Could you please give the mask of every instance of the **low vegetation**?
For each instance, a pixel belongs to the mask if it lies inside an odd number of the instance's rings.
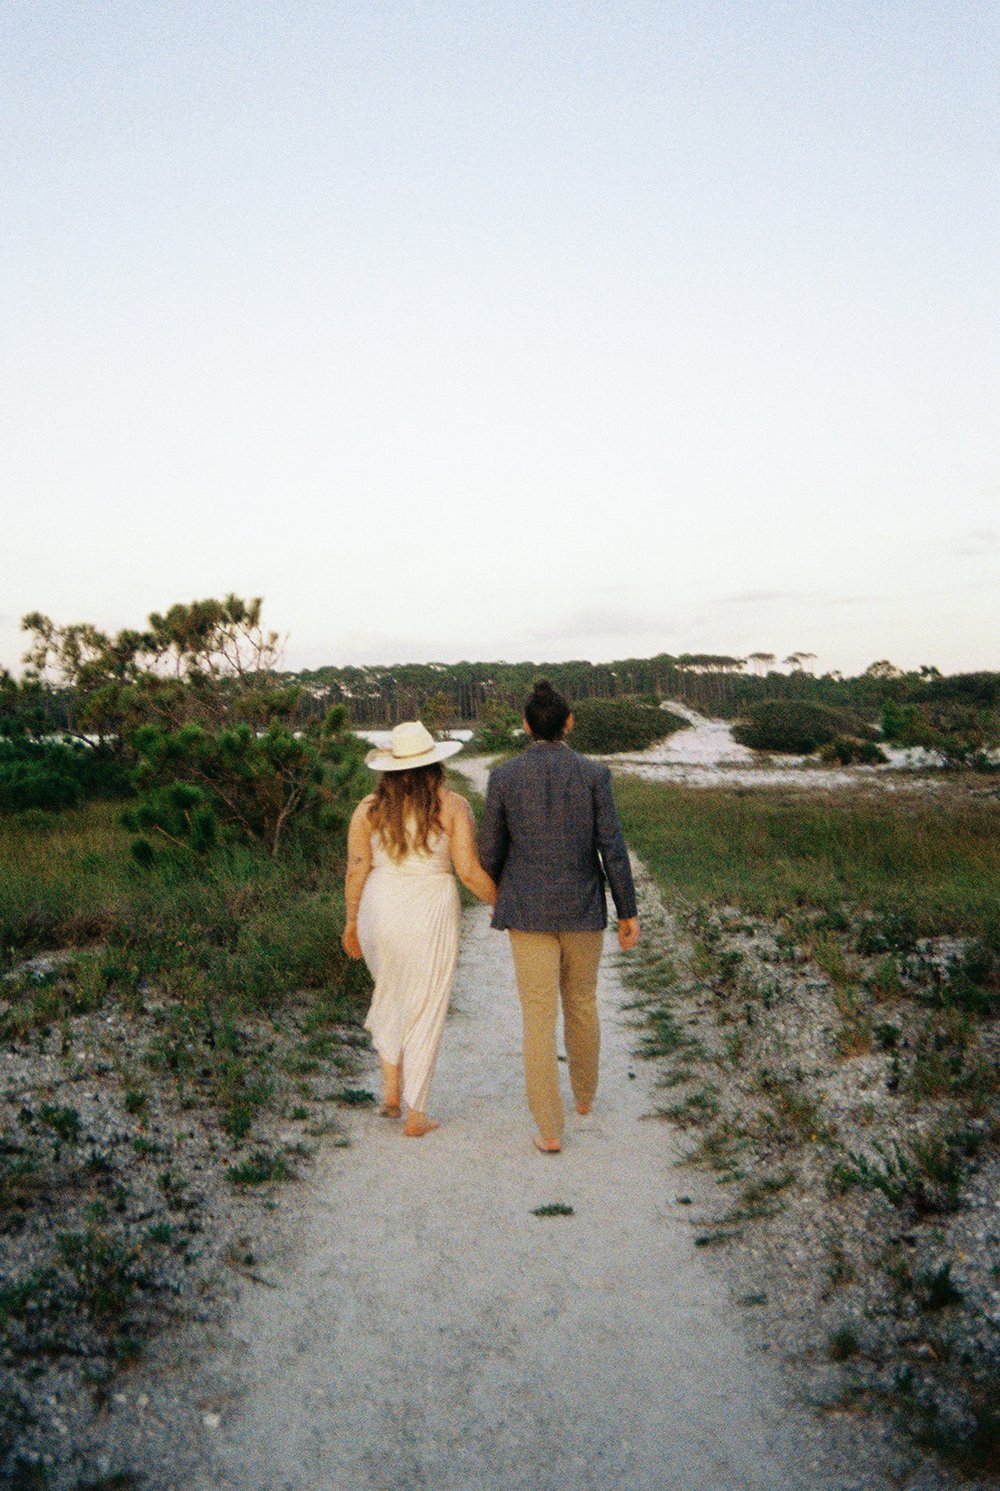
[[[689,1162],[709,1166],[722,1186],[719,1214],[700,1219],[696,1243],[730,1250],[773,1339],[783,1338],[812,1397],[835,1410],[881,1403],[917,1441],[975,1476],[1000,1469],[1000,1338],[994,1298],[1000,1232],[994,1205],[1000,1180],[1000,922],[994,887],[1000,882],[1000,800],[984,782],[921,795],[810,799],[773,792],[686,791],[622,777],[615,785],[628,839],[654,878],[642,907],[648,933],[632,971],[645,1021],[644,1053],[658,1062],[664,1099],[659,1112],[687,1137]],[[784,1302],[800,1297],[805,1323]]]
[[[630,700],[593,700],[583,700],[574,706],[574,726],[572,741],[574,748],[587,754],[607,754],[642,751],[686,726],[687,721],[675,714],[651,704]]]
[[[34,617],[36,666],[56,670],[71,696],[63,739],[50,740],[38,682],[5,689],[7,743],[0,749],[0,926],[0,1040],[5,1056],[0,1102],[0,1468],[33,1485],[48,1485],[37,1451],[53,1435],[53,1412],[85,1424],[153,1329],[200,1308],[225,1233],[245,1223],[246,1197],[293,1180],[321,1133],[337,1134],[336,1108],[361,1100],[355,1077],[367,975],[341,951],[344,824],[365,783],[362,745],[347,731],[345,710],[300,727],[298,693],[270,676],[269,641],[259,630],[259,604],[230,600],[175,608],[144,637],[106,638],[88,628],[62,630]]]
[[[877,732],[854,711],[807,700],[765,699],[749,705],[733,727],[733,736],[740,743],[760,751],[797,754],[810,754],[822,746],[832,745],[836,741],[864,741],[873,739]]]
[[[818,796],[774,790],[696,792],[623,775],[616,780],[615,794],[628,827],[628,840],[672,900],[727,904],[776,919],[800,908],[841,920],[849,914],[877,919],[882,931],[870,933],[873,940],[971,934],[995,947],[1000,936],[1000,907],[994,889],[1000,881],[1000,802],[990,791],[898,796],[890,794]]]

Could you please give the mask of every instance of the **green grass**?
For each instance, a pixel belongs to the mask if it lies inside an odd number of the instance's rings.
[[[965,1161],[976,1154],[983,1140],[978,1131],[942,1124],[925,1134],[910,1138],[905,1146],[896,1141],[890,1147],[876,1143],[874,1157],[848,1151],[845,1159],[834,1164],[829,1174],[829,1188],[832,1194],[841,1194],[855,1187],[881,1191],[893,1205],[912,1207],[918,1215],[945,1214],[958,1210]]]
[[[278,1151],[252,1144],[252,1132],[265,1110],[286,1106],[296,1066],[335,1073],[338,1087],[354,1072],[358,1052],[345,1027],[358,1025],[367,999],[368,974],[341,951],[344,834],[295,847],[280,862],[246,845],[224,845],[207,857],[162,854],[147,868],[136,862],[116,804],[95,803],[56,814],[33,811],[0,819],[0,1045],[60,1055],[60,1079],[68,1082],[100,1061],[109,1103],[118,1105],[125,1164],[88,1134],[84,1111],[45,1084],[21,1108],[19,1129],[0,1138],[0,1232],[34,1226],[43,1264],[21,1278],[0,1267],[0,1328],[18,1348],[14,1369],[35,1387],[50,1365],[82,1353],[98,1401],[116,1375],[141,1354],[144,1339],[166,1319],[156,1252],[166,1247],[188,1262],[186,1232],[197,1217],[200,1199],[182,1174],[185,1122],[175,1109],[199,1107],[224,1136],[219,1163],[235,1191],[263,1187],[262,1207],[275,1183],[294,1179],[305,1145]],[[142,1211],[142,1227],[130,1216],[126,1175],[141,1168],[159,1189],[156,1204]],[[97,1032],[98,1055],[81,1058],[75,1030]],[[55,1197],[65,1203],[63,1220],[42,1217],[40,1207]],[[0,1403],[0,1459],[4,1458],[8,1430]],[[142,1132],[165,1114],[169,1135]],[[115,1039],[121,1016],[133,1035],[124,1045]],[[37,952],[58,956],[26,964]],[[227,1158],[228,1144],[244,1152]]]
[[[844,1325],[835,1330],[831,1335],[828,1345],[828,1355],[832,1361],[846,1361],[857,1355],[860,1349],[860,1341],[854,1328],[848,1325]]]
[[[649,782],[621,773],[616,778],[615,793],[628,842],[672,901],[725,903],[755,914],[778,917],[799,906],[835,914],[844,904],[884,917],[888,911],[912,925],[917,935],[970,935],[1000,947],[1000,907],[995,888],[1000,882],[1000,801],[954,792],[925,799],[918,796],[876,798],[845,793],[826,800],[774,790],[698,790]]]
[[[228,1167],[227,1178],[234,1186],[256,1186],[293,1179],[294,1175],[283,1155],[258,1150],[240,1164]]]
[[[91,982],[126,994],[146,978],[184,996],[207,991],[235,997],[248,1008],[278,1003],[293,988],[353,987],[358,981],[339,944],[342,921],[343,842],[340,836],[277,861],[251,847],[232,845],[199,862],[193,856],[162,860],[151,870],[138,866],[130,854],[131,835],[119,824],[119,807],[97,803],[59,814],[30,813],[0,820],[0,960],[7,964],[41,949],[85,947],[98,943],[106,952],[100,967],[90,970]]]
[[[34,811],[0,819],[0,956],[10,962],[16,952],[57,945],[83,945],[100,937],[121,919],[133,876],[128,836],[119,825],[120,807],[109,803],[94,803],[82,808],[60,813]]]
[[[644,1014],[643,1049],[659,1061],[661,1086],[687,1083],[672,1106],[658,1110],[693,1140],[683,1163],[709,1166],[734,1197],[729,1211],[693,1240],[698,1248],[728,1245],[780,1210],[794,1180],[836,1219],[845,1239],[863,1236],[866,1217],[899,1230],[913,1254],[885,1252],[891,1299],[883,1311],[885,1281],[869,1279],[875,1265],[864,1249],[831,1237],[821,1262],[827,1295],[838,1290],[857,1316],[880,1322],[869,1346],[851,1324],[826,1314],[826,1355],[878,1396],[894,1352],[900,1368],[891,1404],[916,1440],[967,1469],[996,1468],[1000,1442],[995,1351],[983,1353],[970,1323],[982,1309],[976,1253],[959,1280],[941,1251],[948,1221],[969,1199],[968,1185],[998,1136],[995,1018],[1000,1007],[1000,798],[975,791],[976,782],[945,783],[931,795],[680,789],[621,775],[615,787],[627,840],[651,873],[691,946],[676,987],[645,991],[633,1006]],[[881,1079],[871,1089],[844,1073],[853,1104],[842,1118],[836,1092],[815,1080],[861,1056]],[[644,929],[650,942],[635,961],[636,985],[642,991],[642,964],[674,955],[673,934],[651,908]],[[913,1319],[936,1353],[926,1361],[905,1360]],[[804,1045],[800,1047],[782,1004],[789,999],[802,1016]],[[818,1037],[827,1053],[815,1074],[812,1054]],[[786,1021],[775,1036],[772,1009]]]
[[[23,973],[2,986],[7,1009],[0,1008],[0,1042],[28,1039],[112,999],[143,1008],[152,995],[165,1009],[149,1053],[150,1063],[189,1086],[208,1069],[232,1139],[242,1138],[273,1089],[267,1054],[243,1033],[247,1017],[279,1011],[291,993],[311,991],[319,1025],[357,1021],[368,993],[364,968],[348,960],[341,949],[343,844],[339,837],[276,862],[259,850],[231,845],[201,863],[190,856],[143,869],[131,858],[128,833],[119,825],[117,807],[94,804],[57,815],[33,813],[0,820],[0,967],[41,949],[68,949],[69,957],[53,970]],[[141,1084],[131,1082],[127,1110],[141,1115],[146,1099]]]

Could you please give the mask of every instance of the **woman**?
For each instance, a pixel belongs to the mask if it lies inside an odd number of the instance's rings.
[[[481,867],[477,854],[472,814],[466,799],[444,787],[443,760],[461,748],[458,742],[437,742],[418,720],[395,726],[389,751],[370,751],[365,763],[380,775],[379,787],[357,806],[349,827],[346,884],[346,924],[341,944],[352,959],[363,956],[376,983],[366,1023],[380,1059],[384,1088],[383,1115],[401,1117],[401,1097],[408,1107],[405,1134],[418,1138],[440,1126],[426,1116],[426,1103],[445,1021],[458,953],[460,905],[452,866],[468,889],[488,904],[495,904],[496,885]]]

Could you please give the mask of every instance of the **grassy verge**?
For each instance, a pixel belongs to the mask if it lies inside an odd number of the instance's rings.
[[[200,864],[191,857],[138,866],[114,805],[93,804],[57,814],[33,812],[0,821],[0,1142],[0,1477],[9,1470],[31,1485],[48,1485],[42,1455],[59,1438],[55,1420],[85,1428],[87,1412],[98,1412],[116,1375],[142,1353],[144,1340],[168,1319],[200,1311],[212,1272],[220,1266],[251,1269],[261,1248],[256,1234],[275,1187],[296,1177],[322,1134],[338,1135],[337,1108],[357,1101],[359,1024],[367,999],[367,975],[341,952],[343,842],[315,843],[281,861],[232,845]]]
[[[856,914],[895,914],[921,935],[973,935],[1000,946],[1000,800],[994,795],[974,796],[962,790],[932,798],[848,795],[815,798],[773,790],[707,791],[665,786],[623,775],[616,780],[616,795],[629,842],[671,899],[729,904],[755,914],[778,918],[799,907],[835,914],[847,904]]]
[[[1000,800],[968,791],[881,798],[694,791],[623,778],[615,786],[628,840],[652,875],[643,911],[647,934],[630,971],[646,1021],[644,1053],[657,1061],[664,1097],[659,1113],[685,1137],[688,1161],[710,1167],[722,1187],[719,1213],[699,1221],[698,1244],[724,1247],[757,1286],[746,1299],[776,1301],[768,1327],[787,1347],[816,1400],[837,1411],[878,1401],[892,1409],[916,1441],[975,1475],[1000,1469],[1000,1338],[995,1299],[1000,1231],[993,1206],[1000,1177],[1000,947],[996,887],[1000,882]]]

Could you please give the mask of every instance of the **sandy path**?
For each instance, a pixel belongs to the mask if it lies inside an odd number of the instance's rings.
[[[246,1287],[208,1360],[186,1379],[172,1413],[170,1471],[154,1483],[194,1491],[557,1491],[850,1491],[889,1484],[848,1461],[824,1424],[790,1405],[774,1368],[740,1335],[738,1313],[694,1246],[691,1211],[675,1199],[700,1184],[688,1171],[675,1171],[669,1130],[641,1119],[652,1107],[650,1067],[632,1060],[635,1035],[620,1007],[625,998],[610,951],[602,968],[603,1078],[594,1115],[569,1122],[563,1155],[546,1158],[534,1152],[522,1093],[519,1016],[505,937],[489,930],[485,907],[465,912],[462,957],[431,1108],[442,1121],[440,1132],[415,1142],[369,1110],[350,1115],[352,1146],[325,1151],[299,1195],[293,1239],[265,1270],[277,1287]],[[554,1201],[572,1205],[574,1216],[538,1219],[531,1209]]]

